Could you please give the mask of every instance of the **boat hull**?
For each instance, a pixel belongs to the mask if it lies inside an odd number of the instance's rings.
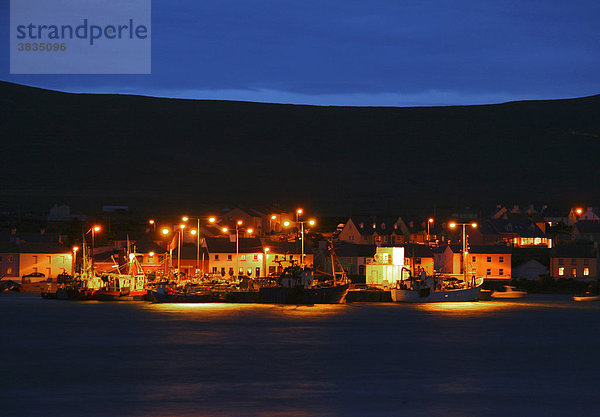
[[[573,296],[573,300],[576,301],[581,302],[600,301],[600,295],[584,295],[582,296]]]
[[[440,291],[425,291],[430,289],[418,290],[392,289],[390,294],[393,302],[423,303],[434,302],[459,302],[478,301],[481,288],[481,286],[473,287],[472,288]]]
[[[524,298],[528,297],[528,293],[526,292],[517,291],[511,292],[497,291],[495,291],[491,293],[491,298],[500,299],[513,299]]]
[[[349,284],[327,287],[320,287],[307,289],[302,287],[287,288],[285,287],[263,287],[259,289],[258,299],[260,303],[273,304],[335,304],[344,303],[349,289]]]
[[[97,293],[96,299],[100,301],[146,301],[147,293],[144,289],[144,291],[124,293],[114,292],[105,292],[101,291]]]

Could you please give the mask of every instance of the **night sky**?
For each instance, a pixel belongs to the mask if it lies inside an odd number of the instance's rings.
[[[330,0],[278,1],[274,0],[182,1],[152,0],[152,75],[10,75],[8,46],[9,26],[9,0],[0,0],[0,36],[4,39],[0,61],[0,80],[70,92],[132,93],[152,96],[331,105],[377,105],[394,106],[476,104],[505,102],[513,100],[581,97],[598,93],[600,89],[600,2],[596,0],[540,0],[474,1],[456,0],[374,1]]]

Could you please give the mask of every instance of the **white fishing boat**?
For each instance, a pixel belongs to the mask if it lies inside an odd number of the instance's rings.
[[[395,302],[412,302],[416,303],[439,302],[465,302],[478,300],[483,280],[483,278],[473,279],[468,282],[460,281],[455,279],[445,280],[440,276],[430,276],[417,279],[412,277],[399,283],[396,288],[390,290],[391,299]]]
[[[527,291],[519,290],[512,286],[505,285],[503,290],[497,290],[492,292],[491,295],[492,298],[501,299],[514,299],[528,297]]]

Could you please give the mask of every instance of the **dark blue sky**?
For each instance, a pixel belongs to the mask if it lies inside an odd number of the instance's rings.
[[[4,42],[0,59],[0,80],[72,92],[115,92],[174,97],[316,104],[409,106],[496,103],[510,100],[564,98],[590,95],[600,93],[600,0],[506,0],[500,1],[476,0],[376,0],[372,1],[330,0],[277,1],[273,0],[179,0],[152,0],[152,75],[10,75],[8,46],[9,26],[9,0],[0,0],[0,35]]]

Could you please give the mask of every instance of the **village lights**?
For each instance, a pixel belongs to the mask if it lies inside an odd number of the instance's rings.
[[[169,229],[165,227],[165,229],[164,227],[161,231],[162,234],[166,236],[167,235],[171,232],[170,231]]]
[[[300,224],[301,228],[301,263],[303,266],[304,262],[304,224],[307,223],[311,226],[313,226],[316,224],[316,220],[312,219],[311,219],[307,221],[297,221],[294,223],[299,224]],[[284,227],[288,227],[290,226],[292,222],[288,220],[287,220],[283,222]],[[300,212],[301,214],[302,209],[298,209],[297,213]]]
[[[466,284],[467,267],[466,262],[467,262],[466,243],[466,226],[470,225],[473,228],[477,228],[478,226],[477,222],[467,223],[460,223],[453,222],[449,223],[449,228],[454,228],[458,226],[458,225],[462,226],[462,241],[463,263],[463,278]]]
[[[223,233],[227,233],[228,232],[228,228],[226,227],[224,227],[221,229]]]
[[[196,236],[198,232],[196,229],[192,229],[191,231],[190,229],[190,234],[194,236]]]
[[[251,235],[253,233],[253,229],[252,228],[248,228],[250,229],[247,229],[247,233]]]
[[[581,208],[576,208],[575,212],[576,212],[577,215],[581,215],[583,213],[583,209]]]

